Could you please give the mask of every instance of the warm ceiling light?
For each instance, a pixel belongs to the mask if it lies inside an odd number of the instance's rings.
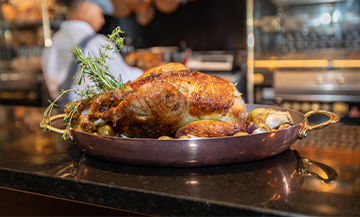
[[[50,39],[46,39],[45,41],[45,45],[46,47],[50,47],[52,44],[52,40]]]
[[[247,43],[249,47],[253,47],[254,45],[254,36],[251,32],[248,36]]]

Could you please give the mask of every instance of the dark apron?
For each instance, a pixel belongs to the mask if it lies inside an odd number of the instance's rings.
[[[67,90],[70,89],[74,81],[74,77],[78,71],[79,70],[79,66],[75,63],[78,61],[77,56],[73,55],[73,59],[69,69],[69,72],[67,77],[64,82],[60,85],[59,91],[63,90]],[[69,97],[67,94],[64,94],[59,100],[58,98],[57,104],[59,108],[59,109],[63,110],[65,107],[66,103],[70,102]],[[77,46],[78,47],[83,51],[87,44],[92,38],[96,36],[96,34],[92,35],[91,35],[84,38]]]

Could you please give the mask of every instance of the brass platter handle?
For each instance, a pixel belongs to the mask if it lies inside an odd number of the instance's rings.
[[[67,115],[65,114],[61,114],[54,116],[50,117],[50,119],[45,119],[43,120],[45,121],[41,122],[40,127],[44,128],[44,127],[51,132],[53,132],[62,135],[65,133],[67,137],[71,140],[74,140],[72,135],[71,134],[69,129],[61,129],[51,126],[50,123],[55,120],[60,119],[65,119],[63,118]]]
[[[313,110],[308,112],[304,115],[306,118],[304,125],[299,135],[299,139],[302,139],[306,137],[308,131],[320,129],[330,125],[338,122],[340,119],[339,115],[336,114],[328,111],[322,110]],[[312,115],[314,115],[315,114],[323,115],[329,117],[329,120],[319,124],[311,126],[308,121],[307,118]]]
[[[310,160],[308,158],[302,157],[301,159],[302,163],[305,163],[309,165],[314,165],[318,167],[323,171],[324,171],[327,176],[327,178],[322,177],[316,173],[313,172],[305,169],[306,168],[302,165],[301,169],[300,174],[304,176],[310,176],[315,178],[319,180],[324,183],[328,184],[334,182],[338,177],[338,173],[331,167],[321,163]]]

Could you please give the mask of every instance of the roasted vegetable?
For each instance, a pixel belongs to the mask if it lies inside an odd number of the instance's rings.
[[[254,118],[253,116],[253,121],[257,126],[259,129],[259,124],[265,124],[271,128],[269,129],[277,129],[280,125],[285,124],[292,124],[293,122],[293,120],[289,112],[276,111],[276,110],[269,108],[271,109],[266,109],[262,111],[260,110]]]
[[[111,126],[106,124],[107,125],[103,125],[98,128],[98,134],[104,136],[112,136],[114,135],[114,131],[112,127]]]

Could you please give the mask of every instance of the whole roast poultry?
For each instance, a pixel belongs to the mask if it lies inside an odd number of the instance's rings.
[[[127,83],[125,91],[118,89],[111,90],[88,101],[82,103],[77,116],[80,128],[83,131],[95,130],[102,125],[111,123],[112,127],[121,134],[128,137],[139,138],[158,138],[162,136],[170,136],[178,138],[183,137],[217,137],[230,136],[238,132],[245,131],[248,118],[248,113],[240,92],[236,89],[234,85],[225,79],[219,77],[206,74],[190,69],[179,63],[171,63],[150,69],[134,81]],[[70,106],[72,101],[65,108],[65,112],[69,113]],[[80,114],[85,108],[89,108],[85,115]]]

